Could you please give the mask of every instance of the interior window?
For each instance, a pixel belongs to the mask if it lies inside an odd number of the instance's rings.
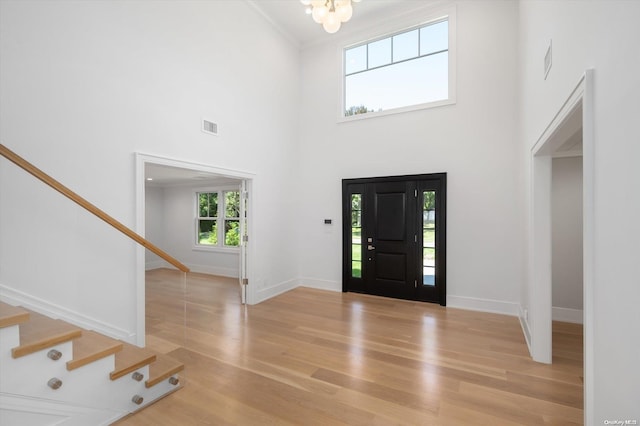
[[[196,220],[197,245],[216,247],[235,247],[239,246],[240,210],[240,195],[238,190],[228,190],[226,191],[204,192],[200,192],[196,194],[198,216]]]

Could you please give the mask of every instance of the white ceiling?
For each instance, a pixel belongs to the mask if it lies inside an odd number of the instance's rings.
[[[150,163],[146,163],[145,170],[146,185],[156,187],[171,186],[198,183],[209,185],[223,186],[230,185],[239,185],[240,180],[219,175],[201,171],[181,168]]]
[[[353,15],[350,21],[343,24],[337,34],[327,34],[320,25],[314,22],[311,16],[305,14],[305,8],[299,0],[247,0],[249,4],[255,7],[259,12],[288,38],[301,48],[328,40],[337,35],[361,30],[386,21],[391,17],[408,14],[412,11],[437,3],[442,3],[442,0],[363,0],[359,3],[353,3]]]

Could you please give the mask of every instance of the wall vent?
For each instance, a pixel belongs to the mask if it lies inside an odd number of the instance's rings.
[[[212,121],[203,118],[202,123],[202,131],[206,133],[218,136],[218,124]]]

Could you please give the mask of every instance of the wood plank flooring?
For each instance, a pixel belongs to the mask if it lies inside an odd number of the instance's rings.
[[[191,273],[186,276],[168,269],[147,272],[147,347],[163,353],[168,353],[186,365],[181,378],[184,388],[120,423],[124,425],[482,425],[575,425],[583,423],[582,328],[578,324],[554,323],[554,363],[549,366],[531,361],[517,318],[441,307],[437,305],[348,293],[340,293],[298,288],[255,306],[243,307],[240,303],[237,280]]]

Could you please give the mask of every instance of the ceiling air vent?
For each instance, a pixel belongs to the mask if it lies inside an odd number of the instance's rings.
[[[209,120],[203,118],[202,123],[202,131],[206,133],[218,136],[218,124]]]

